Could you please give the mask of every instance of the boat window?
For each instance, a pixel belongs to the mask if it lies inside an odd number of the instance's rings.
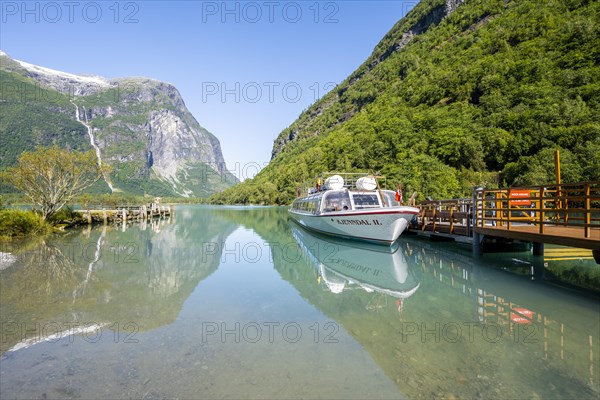
[[[385,200],[385,206],[388,207],[393,207],[400,206],[400,203],[395,200],[395,192],[388,190],[384,190],[383,192]]]
[[[353,201],[356,209],[373,208],[380,207],[379,199],[377,194],[373,193],[369,194],[353,194]]]
[[[333,191],[325,194],[323,199],[324,205],[324,210],[322,210],[326,212],[335,211],[341,211],[350,209],[350,199],[348,191],[344,190],[342,191]]]
[[[319,213],[320,198],[314,198],[310,199],[295,200],[292,204],[292,209],[295,210],[314,214]]]

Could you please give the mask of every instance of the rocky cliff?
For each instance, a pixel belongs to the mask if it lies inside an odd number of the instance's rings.
[[[11,165],[23,150],[29,150],[36,146],[56,143],[70,148],[86,150],[94,149],[100,162],[110,165],[112,171],[105,178],[109,190],[141,194],[192,196],[205,196],[233,185],[237,180],[227,171],[218,139],[199,124],[186,107],[181,95],[173,85],[146,78],[108,79],[96,76],[82,76],[53,70],[12,59],[4,53],[0,53],[1,98],[0,141],[2,145],[0,167]]]

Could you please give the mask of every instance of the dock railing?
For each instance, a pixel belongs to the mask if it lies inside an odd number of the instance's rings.
[[[427,201],[419,204],[418,206],[421,211],[420,216],[420,229],[423,231],[428,231],[444,233],[454,235],[471,236],[471,221],[472,215],[471,211],[472,203],[471,199],[453,199],[451,200]]]
[[[539,227],[539,233],[544,234],[547,226],[555,226],[583,228],[585,238],[591,238],[593,230],[600,229],[600,182],[584,182],[580,183],[516,187],[505,189],[476,189],[474,196],[475,205],[474,222],[476,227],[502,227],[510,230],[515,225],[533,224]]]

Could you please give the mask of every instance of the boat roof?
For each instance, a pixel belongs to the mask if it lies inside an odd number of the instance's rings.
[[[385,183],[385,177],[376,173],[363,171],[361,172],[342,172],[330,171],[328,172],[322,172],[318,174],[311,180],[306,182],[301,186],[298,186],[301,190],[299,198],[308,199],[320,196],[326,192],[335,190],[337,189],[328,189],[308,194],[310,188],[315,188],[318,182],[322,185],[324,185],[327,178],[337,175],[341,176],[344,180],[343,188],[337,190],[355,190],[365,192],[365,190],[361,190],[357,188],[356,183],[359,179],[364,177],[373,178],[378,182],[381,190],[387,190]]]

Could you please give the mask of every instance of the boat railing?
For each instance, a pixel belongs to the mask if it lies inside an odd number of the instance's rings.
[[[349,190],[359,190],[356,184],[359,179],[365,177],[372,177],[376,179],[379,185],[379,190],[387,190],[386,185],[386,177],[370,172],[339,172],[331,171],[329,172],[323,172],[317,175],[312,181],[306,182],[302,185],[297,187],[296,193],[297,197],[303,197],[321,192],[329,189],[325,184],[326,179],[335,175],[339,175],[344,179],[344,183],[343,187]]]

